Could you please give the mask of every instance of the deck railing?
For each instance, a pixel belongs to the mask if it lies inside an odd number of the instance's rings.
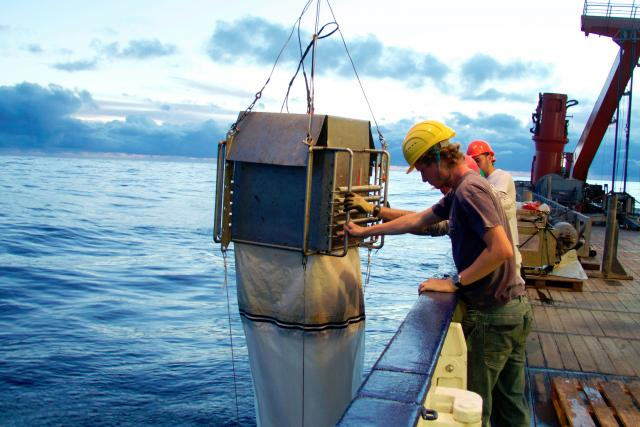
[[[366,378],[338,424],[339,427],[366,426],[416,426],[426,415],[423,404],[431,386],[434,373],[458,300],[457,295],[453,293],[425,292],[418,299]]]
[[[583,15],[592,16],[597,16],[621,18],[638,18],[638,5],[635,5],[635,1],[631,4],[617,4],[609,2],[599,2],[597,3],[585,1],[583,9]]]

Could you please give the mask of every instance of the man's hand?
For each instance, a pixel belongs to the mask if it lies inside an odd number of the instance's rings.
[[[423,282],[419,286],[419,293],[427,291],[443,292],[447,292],[452,293],[456,291],[456,288],[453,283],[451,279],[447,278],[443,279],[435,278],[430,278]]]
[[[363,197],[354,192],[350,192],[345,196],[344,205],[347,211],[355,209],[362,213],[368,214],[372,213],[374,206],[366,201]]]
[[[355,237],[359,237],[366,236],[367,230],[367,228],[365,227],[360,226],[350,221],[344,225],[344,231],[348,233],[350,235]]]

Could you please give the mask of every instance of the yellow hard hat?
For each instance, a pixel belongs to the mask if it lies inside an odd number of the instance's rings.
[[[430,149],[436,144],[449,139],[455,136],[455,131],[440,122],[431,120],[425,120],[414,125],[408,132],[403,142],[402,148],[405,159],[409,165],[407,173],[411,172],[414,168],[417,161]]]

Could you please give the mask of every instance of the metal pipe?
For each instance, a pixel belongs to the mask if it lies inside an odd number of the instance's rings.
[[[311,200],[312,180],[313,158],[313,151],[314,147],[310,144],[308,148],[307,167],[307,172],[305,194],[304,224],[303,227],[303,236],[302,247],[304,255],[308,255],[308,245],[309,223],[309,217]]]
[[[615,255],[615,247],[617,235],[617,229],[618,225],[617,220],[617,204],[618,198],[617,194],[613,193],[608,199],[606,228],[601,270],[605,276],[609,275],[612,272]]]
[[[333,228],[336,226],[343,226],[348,222],[352,222],[358,224],[363,223],[376,222],[377,220],[376,218],[372,217],[365,217],[361,218],[349,219],[349,221],[344,221],[340,220],[335,222],[335,223],[329,226]]]
[[[224,192],[224,178],[226,150],[226,140],[224,141],[220,141],[218,145],[217,158],[216,183],[216,191],[214,213],[214,240],[216,243],[220,243],[222,239],[222,213],[223,205],[222,200]]]
[[[355,192],[376,191],[381,190],[383,186],[377,185],[361,185],[357,186],[352,186],[351,189],[347,189],[349,188],[344,186],[337,187],[337,192],[341,192],[344,193],[352,191]]]

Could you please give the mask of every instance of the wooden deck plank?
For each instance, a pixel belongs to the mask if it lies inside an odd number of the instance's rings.
[[[616,371],[611,361],[602,346],[597,337],[585,336],[583,338],[588,349],[596,363],[597,367],[597,372],[608,374],[614,374]]]
[[[554,377],[552,379],[553,399],[557,412],[562,423],[566,423],[572,426],[596,426],[593,421],[583,400],[578,392],[579,384],[576,379]]]
[[[634,329],[638,330],[639,328],[640,330],[640,314],[634,313],[627,313],[628,317],[633,320],[634,324],[635,324]]]
[[[620,314],[623,319],[628,323],[631,334],[630,338],[638,340],[640,339],[640,324],[634,318],[634,313],[626,312]]]
[[[634,350],[637,354],[640,354],[640,340],[628,340],[627,342]],[[640,364],[640,360],[635,363]]]
[[[564,306],[565,304],[565,300],[563,296],[566,293],[562,291],[557,289],[548,288],[549,292],[555,303],[553,304],[556,306]]]
[[[592,379],[587,381],[582,381],[582,388],[588,399],[591,407],[598,422],[601,427],[620,427],[614,415],[613,410],[608,405],[598,389],[598,383]]]
[[[554,339],[553,334],[540,332],[539,335],[543,353],[546,363],[546,367],[557,369],[563,369],[564,367],[562,360],[559,353],[558,348]]]
[[[608,312],[604,314],[609,318],[609,321],[613,328],[615,332],[615,336],[623,338],[631,339],[638,338],[638,329],[636,323],[627,313],[619,312]]]
[[[545,307],[538,305],[532,307],[534,315],[535,321],[534,330],[541,331],[551,331],[551,327],[550,324],[549,319],[545,310]]]
[[[563,313],[561,317],[564,327],[564,328],[567,333],[574,333],[586,335],[590,334],[590,331],[588,327],[585,323],[584,319],[578,310],[574,308],[567,308]]]
[[[596,372],[598,367],[594,359],[592,354],[589,350],[585,342],[583,337],[576,335],[568,335],[569,341],[576,355],[581,368],[581,371],[586,372]]]
[[[636,427],[640,426],[640,413],[633,403],[630,396],[626,394],[622,386],[616,382],[600,382],[603,393],[610,403],[625,427]]]
[[[574,296],[575,292],[564,292],[564,295],[563,295],[565,303],[567,307],[575,308],[577,305],[576,306],[576,301]]]
[[[627,364],[631,367],[634,373],[631,375],[640,376],[640,354],[635,349],[630,340],[624,339],[613,339],[614,344],[616,345]]]
[[[628,305],[626,305],[630,303],[631,299],[627,297],[625,298],[621,297],[624,295],[617,293],[608,295],[610,302],[616,307],[616,311],[623,312],[627,312],[632,311]]]
[[[603,336],[605,335],[595,318],[590,310],[580,310],[580,314],[581,314],[585,321],[585,325],[587,326],[590,331],[590,335],[595,336]]]
[[[559,334],[554,336],[556,343],[562,362],[564,369],[575,371],[580,371],[581,369],[578,359],[570,342],[566,334]]]
[[[537,332],[531,332],[527,339],[526,350],[527,362],[528,366],[535,367],[545,367],[545,361],[541,346],[540,339]]]
[[[537,302],[538,300],[539,299],[536,291],[535,288],[527,287],[526,288],[526,293],[530,301],[533,303]]]
[[[611,337],[616,335],[610,323],[608,318],[607,318],[602,310],[595,310],[591,312],[591,313],[598,324],[602,330],[605,336]]]
[[[562,333],[566,332],[563,326],[562,322],[560,318],[560,311],[564,311],[563,309],[552,307],[545,307],[545,311],[548,317],[552,331],[558,333]]]
[[[602,337],[597,339],[601,343],[602,347],[614,366],[615,370],[614,374],[620,375],[631,376],[635,375],[635,370],[627,362],[625,357],[612,338]]]
[[[622,292],[619,296],[619,299],[622,300],[629,313],[636,313],[634,314],[640,313],[640,299],[631,293],[625,292],[623,295]]]
[[[583,292],[581,293],[576,293],[574,296],[576,300],[580,307],[586,309],[601,309],[601,307],[597,301],[592,297],[593,292]],[[588,280],[587,283],[591,283]]]
[[[607,279],[601,278],[598,279],[600,287],[600,291],[604,294],[601,296],[606,299],[607,294],[612,293],[610,292],[615,292],[615,290],[611,285],[607,283]]]
[[[627,389],[628,389],[630,394],[635,400],[639,405],[640,403],[640,380],[635,380],[637,381],[632,381],[626,384]]]
[[[591,278],[589,282],[590,282],[592,292],[598,294],[604,291],[603,283],[602,279],[598,278]],[[599,296],[595,297],[599,300]]]

